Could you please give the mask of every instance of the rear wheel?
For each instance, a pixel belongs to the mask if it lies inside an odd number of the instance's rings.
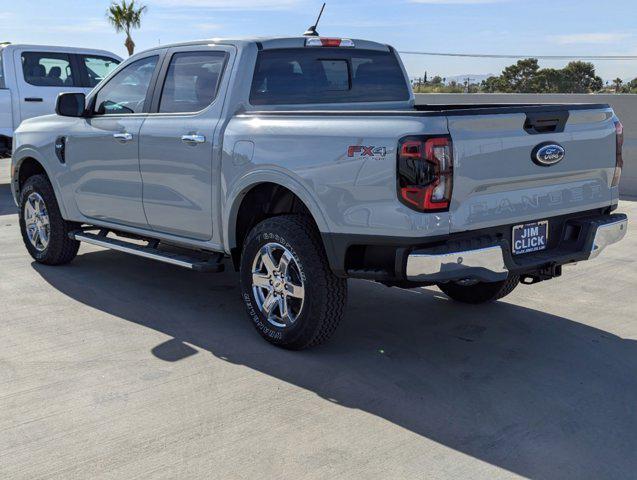
[[[53,189],[48,179],[43,175],[34,175],[26,181],[20,193],[20,210],[19,221],[24,244],[32,257],[38,262],[49,265],[58,265],[70,262],[77,254],[80,243],[69,238],[68,233],[78,227],[76,223],[66,221],[62,218]]]
[[[506,280],[492,283],[481,282],[471,285],[464,285],[456,283],[447,283],[438,285],[441,291],[454,300],[459,302],[473,304],[478,304],[496,301],[511,293],[515,289],[519,283],[519,276],[509,276]]]
[[[278,346],[298,350],[318,345],[327,341],[335,331],[342,317],[347,291],[346,280],[336,277],[331,270],[318,231],[310,219],[300,215],[284,215],[265,220],[254,227],[246,239],[241,258],[241,279],[242,295],[249,315],[259,333],[268,341]]]

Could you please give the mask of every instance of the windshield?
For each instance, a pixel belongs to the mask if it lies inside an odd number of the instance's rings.
[[[339,103],[401,101],[408,100],[411,95],[401,67],[393,53],[380,51],[337,48],[296,48],[264,50],[259,53],[251,88],[250,101],[252,105],[271,105],[317,103]]]

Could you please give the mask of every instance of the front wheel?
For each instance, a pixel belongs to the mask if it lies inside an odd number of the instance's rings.
[[[79,247],[79,242],[68,237],[69,232],[77,228],[77,224],[65,221],[61,215],[52,186],[45,175],[34,175],[26,181],[20,193],[20,210],[19,221],[24,244],[32,257],[39,263],[50,265],[60,265],[70,262],[77,254]]]
[[[439,289],[453,300],[464,303],[474,304],[478,304],[496,301],[511,293],[515,289],[519,283],[519,276],[509,276],[506,280],[498,282],[481,282],[471,285],[464,285],[457,283],[447,283],[438,285]]]
[[[342,317],[347,294],[347,280],[335,276],[331,270],[318,231],[310,219],[299,215],[284,215],[264,220],[253,228],[247,237],[243,249],[240,268],[242,295],[248,314],[257,330],[267,341],[281,347],[298,350],[318,345],[327,341],[335,331]]]

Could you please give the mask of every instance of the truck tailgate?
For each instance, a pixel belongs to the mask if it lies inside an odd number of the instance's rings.
[[[451,231],[455,232],[541,219],[610,205],[612,200],[612,179],[614,174],[616,141],[613,114],[611,108],[573,109],[551,106],[546,112],[498,113],[497,109],[490,115],[487,108],[475,115],[451,114],[448,118],[449,130],[454,143],[454,180],[450,216]],[[549,166],[537,165],[532,158],[537,147],[546,144],[559,144],[564,150],[564,158],[557,163]],[[550,120],[561,117],[561,121],[554,121],[554,129]]]

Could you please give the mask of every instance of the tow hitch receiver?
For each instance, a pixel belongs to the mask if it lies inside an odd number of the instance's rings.
[[[562,274],[562,266],[554,263],[550,263],[544,267],[539,269],[532,274],[523,274],[520,279],[521,283],[526,285],[530,285],[561,276]]]

